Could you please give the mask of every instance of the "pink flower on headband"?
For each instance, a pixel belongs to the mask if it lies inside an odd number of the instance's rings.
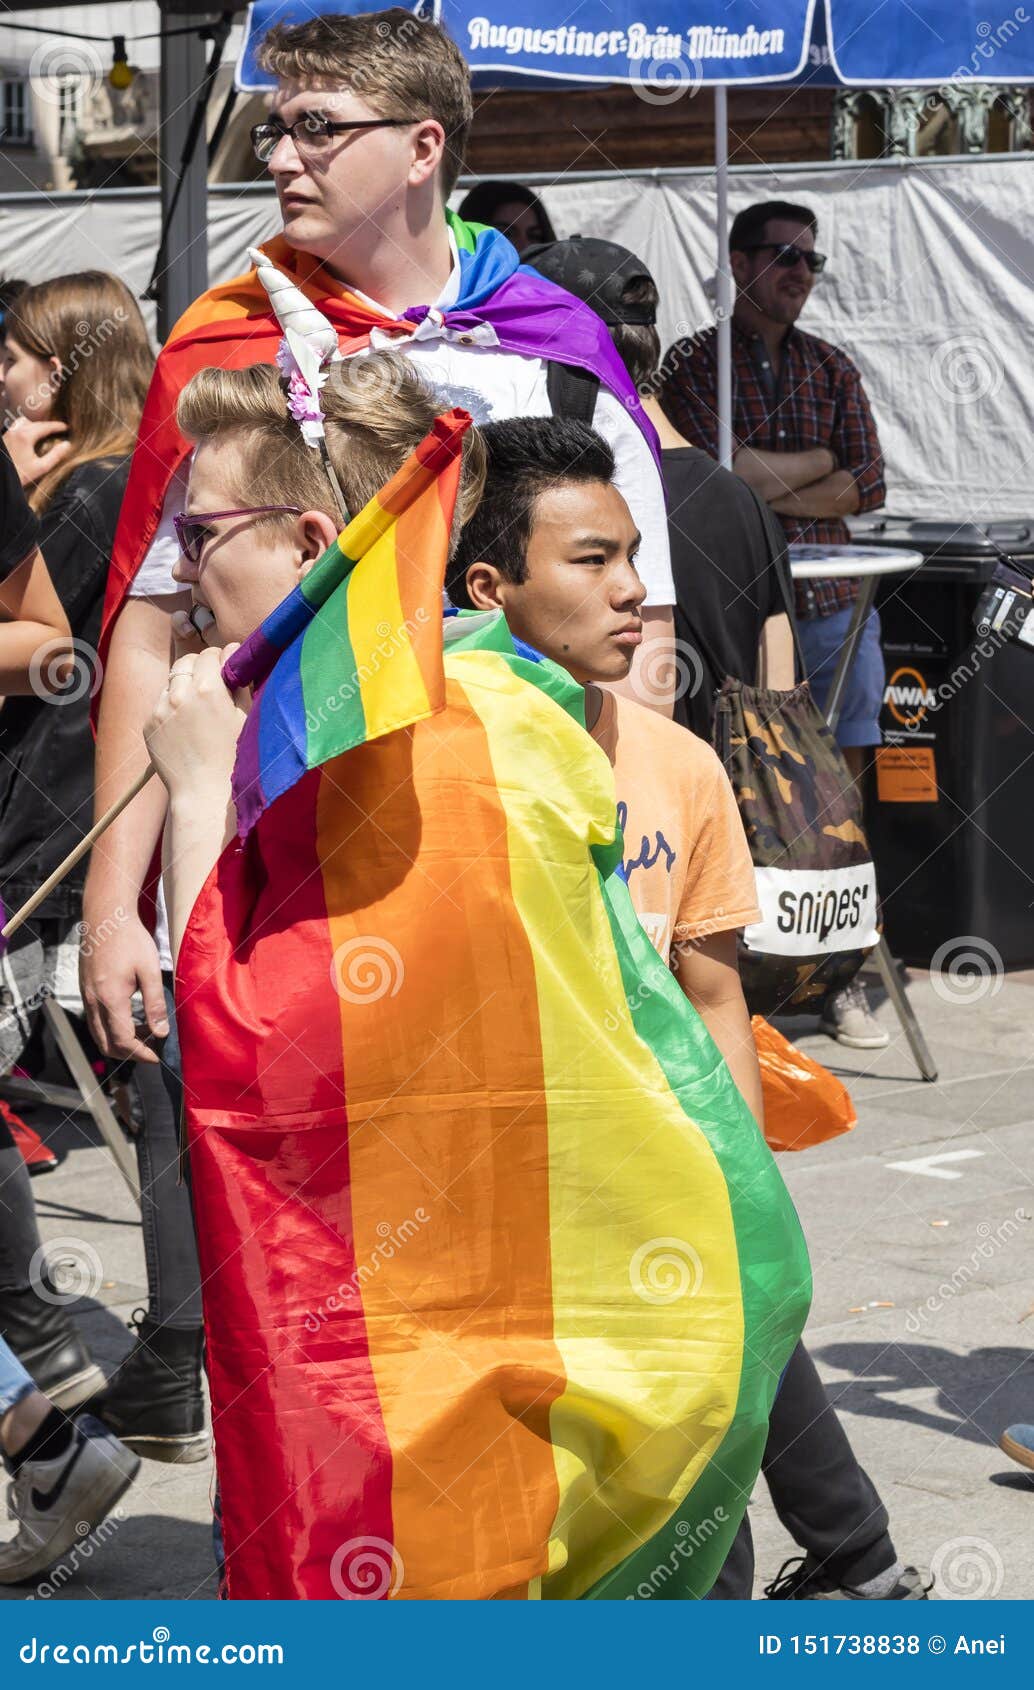
[[[318,394],[314,394],[299,371],[295,370],[290,373],[288,382],[287,399],[289,411],[294,420],[300,423],[322,421],[322,415]]]
[[[326,374],[319,369],[319,351],[306,341],[305,348],[311,355],[307,361],[309,368],[307,372],[303,370],[286,336],[281,340],[276,356],[276,365],[287,381],[287,403],[292,418],[303,426],[303,432],[309,437],[304,425],[317,424],[322,433],[323,417],[318,393],[326,379]]]

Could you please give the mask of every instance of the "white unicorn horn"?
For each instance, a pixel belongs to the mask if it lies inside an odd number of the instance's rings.
[[[304,337],[318,354],[321,364],[338,355],[338,339],[336,331],[325,315],[315,308],[291,279],[276,267],[260,249],[250,248],[247,253],[254,265],[282,329]]]

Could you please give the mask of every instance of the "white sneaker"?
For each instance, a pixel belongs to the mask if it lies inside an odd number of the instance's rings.
[[[83,1415],[74,1425],[71,1447],[54,1460],[25,1462],[8,1489],[8,1512],[19,1528],[13,1540],[0,1544],[0,1584],[12,1584],[39,1576],[75,1543],[81,1543],[103,1520],[129,1486],[140,1466],[140,1458],[132,1453],[97,1420]]]
[[[882,1049],[889,1045],[889,1035],[878,1023],[869,1005],[865,990],[860,981],[856,980],[824,1001],[820,1029],[841,1044],[851,1048],[866,1050]]]

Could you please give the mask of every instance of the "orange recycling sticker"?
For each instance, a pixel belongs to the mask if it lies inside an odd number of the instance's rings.
[[[934,747],[917,745],[905,747],[884,746],[876,750],[877,795],[880,802],[937,802],[938,796]]]

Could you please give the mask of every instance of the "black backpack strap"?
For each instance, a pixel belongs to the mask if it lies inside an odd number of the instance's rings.
[[[553,415],[592,424],[600,382],[598,375],[580,368],[549,360],[547,364],[547,390]]]

